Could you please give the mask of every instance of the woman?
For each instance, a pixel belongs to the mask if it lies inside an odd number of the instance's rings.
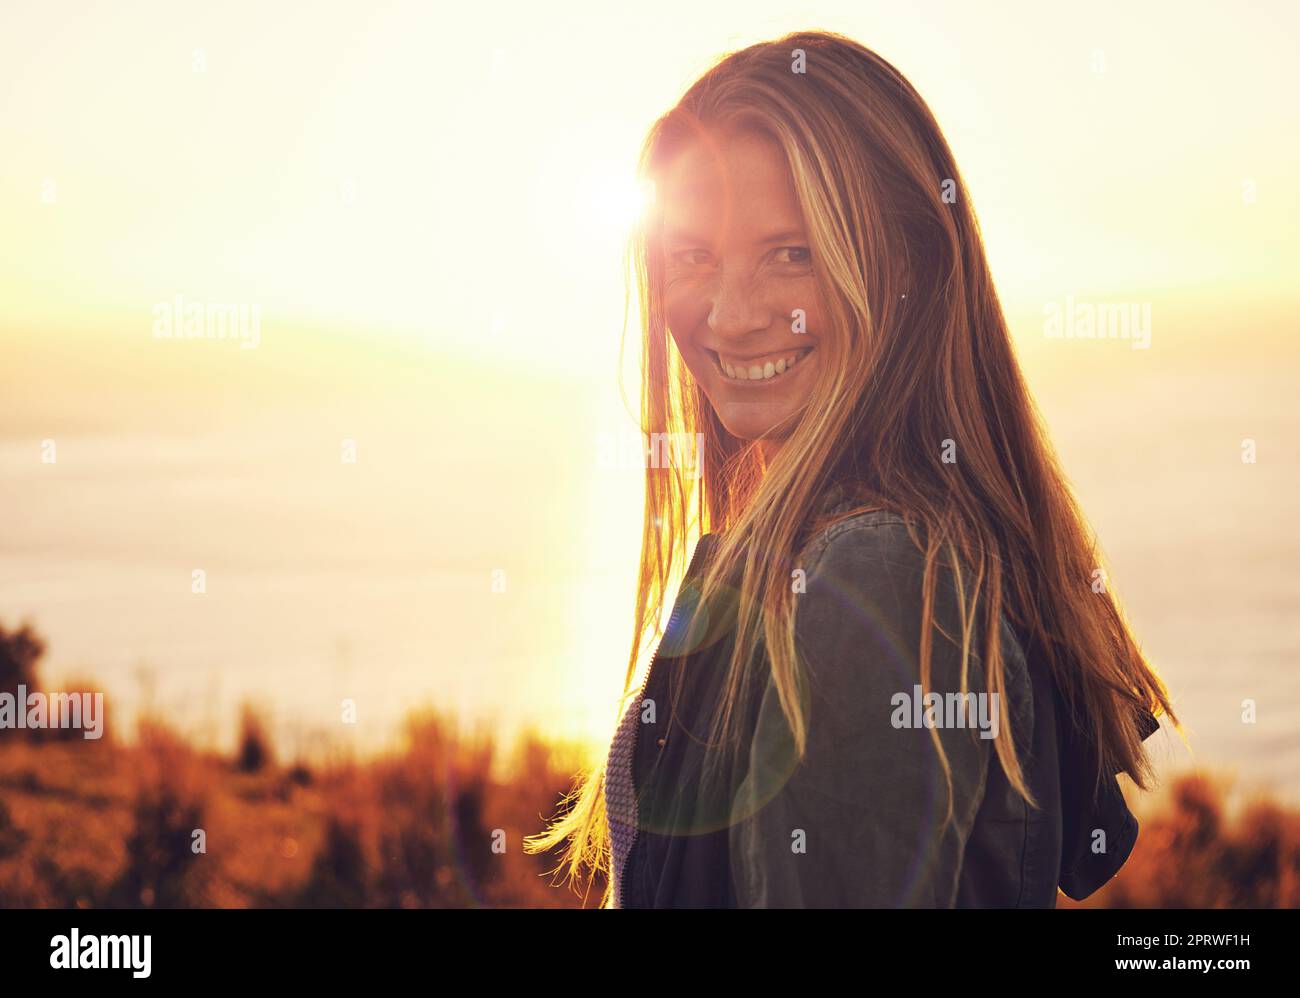
[[[1098,554],[1053,457],[1019,371],[966,191],[938,125],[917,92],[880,56],[841,36],[815,31],[749,47],[715,65],[650,132],[641,164],[655,191],[654,206],[634,243],[644,334],[643,431],[701,441],[700,467],[650,465],[629,686],[694,529],[701,532],[645,683],[629,703],[604,767],[588,776],[560,819],[528,845],[535,852],[565,843],[568,874],[605,873],[610,906],[1054,906],[1058,887],[1077,899],[1097,889],[1125,862],[1138,833],[1115,779],[1121,770],[1146,789],[1153,774],[1142,743],[1171,709],[1166,690],[1138,648],[1098,565]]]

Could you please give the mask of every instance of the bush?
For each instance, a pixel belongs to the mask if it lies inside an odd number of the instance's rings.
[[[241,713],[239,744],[236,760],[236,766],[239,771],[245,773],[257,773],[273,764],[273,750],[264,718],[251,704],[244,704]]]

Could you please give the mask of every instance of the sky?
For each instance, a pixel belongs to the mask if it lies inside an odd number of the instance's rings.
[[[622,245],[636,205],[635,159],[647,128],[725,51],[803,27],[839,30],[876,50],[908,76],[937,115],[974,199],[994,275],[1028,375],[1078,489],[1170,669],[1197,690],[1220,681],[1187,623],[1186,574],[1169,574],[1170,557],[1227,517],[1240,520],[1213,571],[1295,590],[1270,541],[1293,510],[1296,361],[1300,13],[1294,4],[1100,4],[662,3],[641,9],[609,4],[253,3],[6,3],[0,14],[0,470],[7,524],[0,541],[0,622],[28,615],[47,633],[54,674],[99,676],[131,703],[151,688],[189,722],[252,694],[309,729],[338,697],[365,684],[375,705],[367,744],[391,732],[400,712],[425,697],[598,743],[609,731],[628,645],[640,511],[640,469],[603,462],[601,443],[635,434],[635,312],[620,366],[625,309]],[[1069,342],[1045,336],[1044,311],[1073,300],[1149,306],[1151,345]],[[256,309],[259,342],[159,339],[157,317],[177,300]],[[1243,672],[1294,666],[1300,640],[1284,616],[1250,624],[1265,636]],[[1223,756],[1257,757],[1205,693],[1204,726]],[[1223,465],[1252,434],[1270,461],[1249,486]],[[208,567],[214,588],[198,603],[188,588],[195,567]],[[55,441],[58,463],[41,463],[43,441]],[[1210,516],[1189,494],[1227,506]]]

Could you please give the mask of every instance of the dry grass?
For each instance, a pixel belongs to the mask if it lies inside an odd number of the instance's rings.
[[[1112,881],[1081,904],[1060,897],[1059,907],[1168,908],[1294,908],[1300,906],[1300,813],[1260,796],[1233,807],[1230,781],[1204,773],[1184,777],[1172,783],[1153,804],[1138,812],[1141,826],[1138,842],[1124,867]]]
[[[280,762],[262,718],[245,708],[238,745],[231,759],[198,748],[157,720],[141,723],[134,743],[83,739],[77,731],[0,731],[0,907],[569,907],[585,903],[573,890],[551,885],[558,856],[525,855],[522,839],[541,830],[581,767],[578,753],[526,734],[504,765],[493,765],[498,747],[490,736],[463,737],[446,717],[424,712],[409,718],[403,750],[362,763],[342,758],[314,767]],[[1262,798],[1231,809],[1229,786],[1206,775],[1179,779],[1139,815],[1143,827],[1136,848],[1118,877],[1083,903],[1090,907],[1294,908],[1300,905],[1300,813]],[[0,689],[42,689],[35,672],[44,644],[28,626],[11,633],[0,626]],[[584,901],[596,906],[605,885],[597,881]],[[69,689],[95,689],[95,683],[69,685]],[[1060,895],[1060,907],[1078,906]]]
[[[577,757],[555,751],[534,735],[520,743],[508,780],[493,779],[493,745],[487,738],[458,738],[447,720],[428,714],[411,718],[406,750],[365,763],[339,762],[322,768],[264,763],[254,772],[243,772],[246,745],[232,759],[198,751],[162,724],[143,724],[138,743],[0,740],[0,907],[356,907],[579,906],[583,900],[545,875],[556,859],[523,854],[522,837],[538,831],[572,780]],[[1268,800],[1254,800],[1230,815],[1227,785],[1202,775],[1179,779],[1164,792],[1160,806],[1143,812],[1139,844],[1118,877],[1083,904],[1090,907],[1295,907],[1300,905],[1300,815]],[[196,829],[205,836],[205,851],[194,851]],[[593,907],[601,892],[598,884],[586,902]],[[1060,907],[1079,906],[1061,896]]]
[[[363,763],[340,762],[321,768],[275,765],[268,747],[251,751],[245,738],[233,759],[200,752],[157,721],[142,725],[138,742],[128,745],[82,740],[0,740],[0,907],[246,907],[323,906],[358,907],[577,906],[582,900],[570,890],[550,885],[556,858],[523,854],[522,838],[538,831],[570,784],[576,760],[530,735],[520,744],[509,781],[493,779],[493,745],[485,739],[463,739],[444,718],[426,714],[410,719],[406,750]],[[251,756],[261,759],[252,772],[246,771]]]

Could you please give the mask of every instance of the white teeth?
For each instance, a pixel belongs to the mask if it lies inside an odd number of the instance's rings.
[[[727,377],[736,380],[768,380],[784,373],[795,366],[802,354],[796,353],[787,357],[781,358],[774,362],[767,362],[761,365],[753,364],[747,367],[743,366],[735,366],[719,356],[718,359],[721,367]]]

